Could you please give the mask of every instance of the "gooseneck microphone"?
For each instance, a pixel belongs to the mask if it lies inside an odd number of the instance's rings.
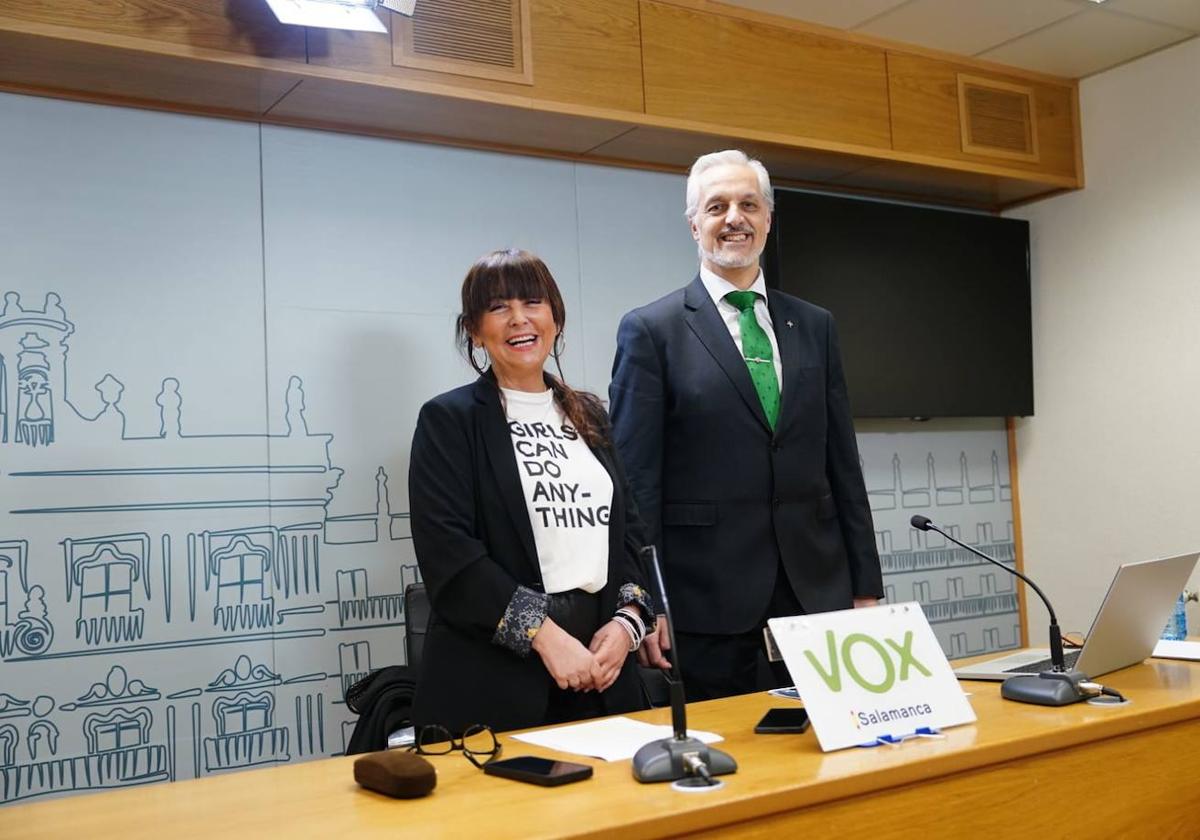
[[[911,527],[923,531],[934,531],[956,545],[993,564],[1023,581],[1040,597],[1050,616],[1049,638],[1052,669],[1037,675],[1016,675],[1005,680],[1001,688],[1001,696],[1015,701],[1054,706],[1065,705],[1083,700],[1090,696],[1081,689],[1080,683],[1088,681],[1088,677],[1079,671],[1066,669],[1061,633],[1055,612],[1049,600],[1039,587],[1025,575],[952,536],[937,526],[927,516],[913,515],[910,521]]]
[[[683,780],[678,784],[699,787],[713,785],[712,776],[735,773],[737,769],[736,761],[725,752],[708,746],[698,739],[688,737],[684,685],[676,663],[677,652],[673,620],[655,547],[651,545],[641,549],[641,555],[653,572],[666,620],[668,637],[673,655],[668,681],[670,690],[673,736],[648,743],[639,748],[631,761],[634,778],[643,783]]]
[[[957,545],[1019,578],[1031,587],[1042,600],[1050,616],[1049,635],[1052,670],[1058,672],[1066,672],[1061,633],[1054,609],[1041,589],[1031,580],[1020,572],[1005,565],[999,561],[958,540],[937,526],[927,517],[920,515],[913,515],[910,522],[913,528],[924,531],[935,531]]]

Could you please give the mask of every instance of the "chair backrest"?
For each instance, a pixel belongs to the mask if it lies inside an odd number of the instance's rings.
[[[419,676],[423,645],[431,613],[431,608],[426,588],[424,583],[412,583],[407,586],[404,593],[404,607],[406,619],[406,634],[405,639],[406,663],[412,670],[414,677]]]
[[[644,698],[652,708],[670,707],[670,686],[664,671],[654,667],[638,666],[638,673],[642,688]]]

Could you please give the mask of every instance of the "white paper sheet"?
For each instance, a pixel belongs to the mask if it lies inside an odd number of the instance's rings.
[[[389,734],[387,745],[388,749],[410,746],[415,743],[415,730],[413,726],[407,726],[397,730]]]
[[[1200,642],[1186,641],[1160,640],[1153,651],[1152,657],[1200,661]]]
[[[669,725],[653,725],[622,716],[540,730],[513,736],[515,740],[560,751],[611,761],[631,758],[639,748],[651,741],[671,737],[674,729]],[[688,729],[688,735],[707,744],[722,741],[722,737],[714,733]]]

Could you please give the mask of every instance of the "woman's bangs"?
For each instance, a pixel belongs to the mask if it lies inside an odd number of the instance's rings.
[[[506,265],[499,267],[491,284],[492,288],[489,290],[488,301],[516,299],[520,300],[539,299],[548,300],[551,296],[545,278],[541,277],[532,265]]]
[[[470,284],[468,311],[475,315],[483,314],[495,301],[541,299],[553,303],[556,294],[546,271],[539,271],[536,265],[526,262],[510,262],[506,264],[481,266]]]

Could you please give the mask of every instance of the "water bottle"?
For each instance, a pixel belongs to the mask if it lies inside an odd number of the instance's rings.
[[[1187,637],[1186,605],[1188,601],[1198,600],[1198,594],[1184,590],[1178,598],[1172,615],[1165,627],[1161,636],[1162,640],[1184,641]]]

